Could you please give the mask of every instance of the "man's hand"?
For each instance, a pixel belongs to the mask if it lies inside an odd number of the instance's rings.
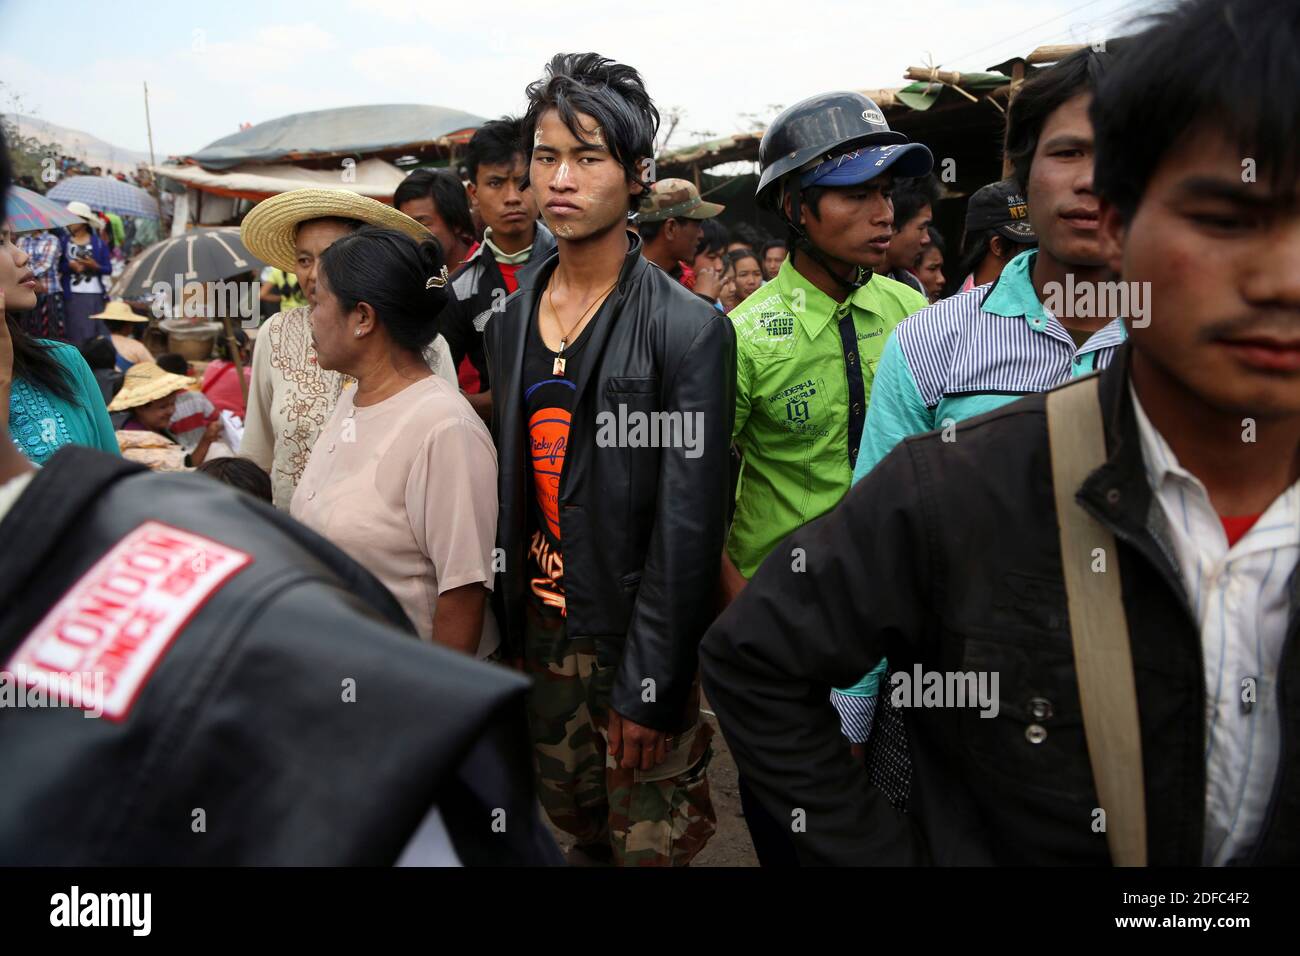
[[[619,714],[611,708],[609,712],[608,729],[609,751],[624,769],[638,769],[647,771],[666,760],[666,736],[664,732],[645,727]]]
[[[719,584],[721,610],[738,598],[748,581],[738,569],[724,550],[722,557]]]
[[[722,281],[718,271],[710,267],[706,267],[697,272],[693,291],[700,295],[716,300],[722,287]]]
[[[207,423],[204,432],[191,455],[191,461],[196,468],[204,463],[211,445],[214,441],[222,435],[223,426],[219,418]]]
[[[728,313],[736,307],[740,303],[740,298],[736,288],[734,273],[728,273],[727,277],[722,282],[718,298],[724,308]]]

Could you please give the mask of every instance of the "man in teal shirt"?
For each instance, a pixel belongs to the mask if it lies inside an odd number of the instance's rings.
[[[1028,217],[1040,245],[1013,258],[996,281],[947,298],[900,323],[884,348],[853,479],[859,481],[904,438],[939,428],[956,440],[956,423],[1108,365],[1127,333],[1120,316],[1100,314],[1098,290],[1110,280],[1098,237],[1098,200],[1092,185],[1092,126],[1087,114],[1095,85],[1109,63],[1110,55],[1084,48],[1029,80],[1014,97],[1008,117],[1007,150],[1028,201]],[[866,740],[883,663],[856,686],[832,695],[846,735],[855,743]],[[1149,302],[1130,296],[1130,304],[1144,311]]]

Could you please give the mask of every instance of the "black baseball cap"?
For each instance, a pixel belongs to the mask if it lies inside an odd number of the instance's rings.
[[[1037,237],[1028,218],[1028,204],[1017,183],[1010,178],[983,186],[973,193],[968,201],[965,230],[966,234],[992,229],[1011,241],[1022,244],[1037,243]]]

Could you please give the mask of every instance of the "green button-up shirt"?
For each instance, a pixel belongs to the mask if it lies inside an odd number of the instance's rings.
[[[865,417],[875,370],[890,332],[899,321],[927,305],[923,297],[904,284],[878,274],[840,304],[807,281],[787,260],[776,275],[731,312],[737,339],[737,404],[733,436],[744,458],[728,549],[731,559],[745,577],[751,577],[771,549],[787,534],[834,507],[849,489],[853,473],[847,438],[851,413]],[[864,387],[863,408],[851,411],[848,374],[861,375]],[[846,352],[839,326],[840,318],[851,313],[857,348]]]

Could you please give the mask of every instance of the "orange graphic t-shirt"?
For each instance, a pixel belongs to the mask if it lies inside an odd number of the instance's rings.
[[[558,496],[569,432],[571,413],[567,408],[551,405],[545,405],[531,412],[529,419],[529,437],[538,521],[529,543],[529,558],[532,575],[530,585],[532,593],[539,599],[544,607],[558,610],[563,616],[565,609]],[[543,388],[548,386],[572,393],[572,383],[550,379],[537,384]]]
[[[576,398],[578,373],[590,332],[606,310],[604,304],[574,342],[566,345],[561,356],[547,347],[538,331],[537,313],[533,315],[526,338],[523,368],[524,394],[534,493],[528,552],[531,597],[544,613],[563,616],[567,614],[559,498],[567,451],[570,443],[572,418]]]

